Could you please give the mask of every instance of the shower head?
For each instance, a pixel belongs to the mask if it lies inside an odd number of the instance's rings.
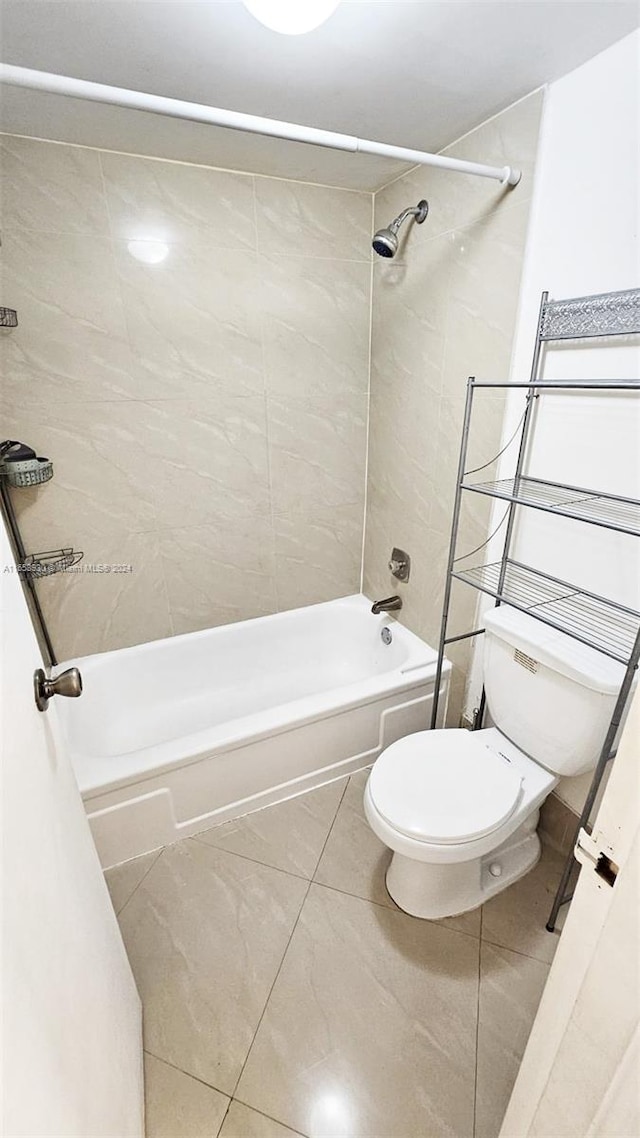
[[[427,216],[429,208],[428,202],[424,199],[419,202],[417,206],[408,208],[395,218],[388,227],[378,230],[373,237],[372,246],[375,252],[382,257],[391,258],[395,256],[398,248],[398,232],[402,224],[409,216],[413,216],[417,224],[422,224]]]

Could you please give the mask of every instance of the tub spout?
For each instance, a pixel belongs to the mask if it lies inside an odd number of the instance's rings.
[[[372,605],[371,612],[376,615],[377,615],[383,612],[392,612],[401,610],[402,606],[402,599],[396,595],[391,597],[377,601]]]

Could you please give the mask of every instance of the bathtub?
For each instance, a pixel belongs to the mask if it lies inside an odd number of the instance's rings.
[[[82,673],[84,689],[81,699],[57,701],[63,731],[101,861],[105,868],[346,775],[373,762],[382,749],[401,736],[428,727],[435,678],[436,652],[386,614],[373,616],[366,596],[357,596],[61,663],[58,672],[75,663]],[[445,667],[441,690],[446,698],[450,671]]]

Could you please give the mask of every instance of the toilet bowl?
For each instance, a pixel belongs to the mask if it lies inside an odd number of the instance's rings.
[[[540,844],[536,832],[540,805],[559,780],[534,762],[494,728],[474,732],[463,730],[424,731],[402,738],[385,750],[374,766],[366,786],[364,800],[365,813],[372,830],[394,853],[387,872],[387,888],[392,898],[404,911],[416,916],[433,919],[465,912],[478,906],[533,867],[540,856]]]
[[[483,673],[488,709],[495,726],[480,731],[452,730],[423,731],[398,740],[381,754],[370,773],[364,796],[365,813],[372,830],[393,851],[386,878],[389,895],[408,914],[433,919],[456,915],[477,907],[529,871],[540,857],[540,843],[536,832],[540,806],[562,776],[572,776],[594,769],[622,680],[623,666],[519,611],[503,605],[485,614]]]

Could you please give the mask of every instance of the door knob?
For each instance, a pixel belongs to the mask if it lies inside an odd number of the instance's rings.
[[[39,711],[43,712],[47,709],[49,700],[54,695],[77,698],[82,694],[83,686],[80,671],[74,666],[52,679],[47,677],[43,669],[39,668],[34,673],[33,680],[35,701]]]

